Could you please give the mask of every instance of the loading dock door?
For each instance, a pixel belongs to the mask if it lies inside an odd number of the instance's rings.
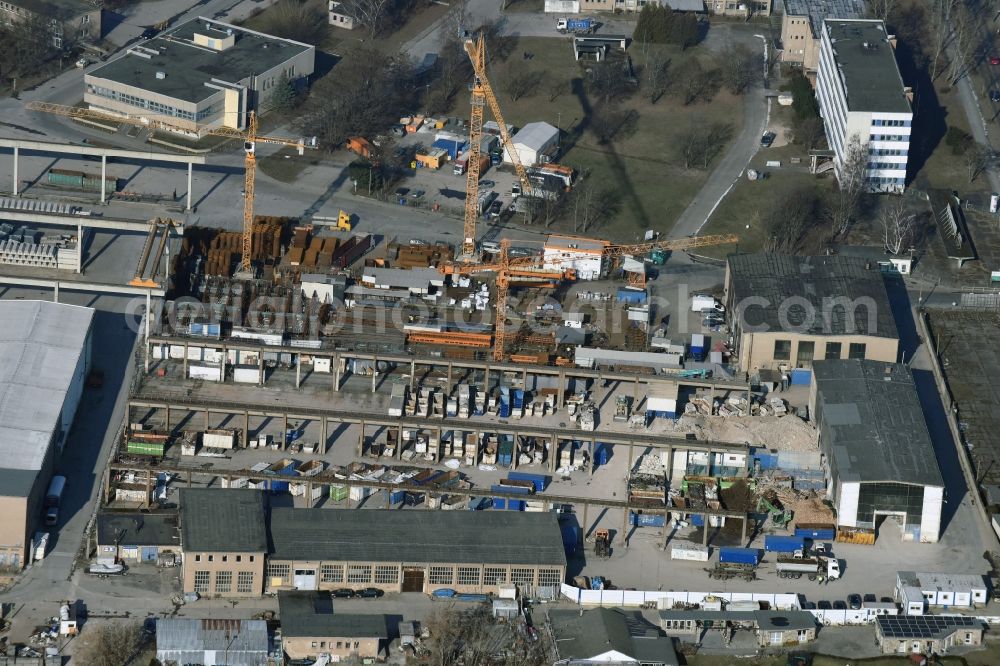
[[[317,578],[315,569],[295,569],[293,579],[293,587],[299,590],[317,590]]]
[[[423,592],[424,584],[424,568],[403,568],[402,592]]]
[[[142,556],[142,562],[148,562],[155,563],[157,560],[158,552],[158,548],[154,546],[152,547],[145,546],[141,548]]]

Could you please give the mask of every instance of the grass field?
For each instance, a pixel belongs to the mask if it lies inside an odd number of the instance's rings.
[[[732,126],[732,137],[740,130],[743,100],[721,90],[711,101],[684,106],[668,93],[654,105],[638,93],[615,105],[618,111],[632,110],[638,114],[633,128],[608,144],[600,145],[591,128],[594,104],[585,91],[583,83],[587,64],[574,61],[570,39],[520,38],[507,63],[490,63],[490,76],[506,121],[518,127],[533,121],[544,121],[562,128],[563,153],[558,161],[581,172],[601,189],[612,189],[621,199],[615,216],[592,231],[615,241],[633,241],[647,229],[667,231],[699,190],[715,162],[710,163],[708,170],[686,169],[675,153],[676,140],[697,123],[724,122]],[[520,67],[524,64],[531,70],[544,70],[545,78],[533,93],[513,101],[504,89],[506,67]],[[682,56],[679,49],[670,53],[674,68],[680,68],[682,60],[692,55],[702,58],[707,68],[711,54],[697,47]],[[468,118],[469,106],[466,94],[460,94],[450,114]],[[630,52],[638,68],[642,63],[641,49],[634,45]],[[549,91],[570,81],[572,83],[552,100]],[[526,51],[533,56],[526,64],[518,62]]]

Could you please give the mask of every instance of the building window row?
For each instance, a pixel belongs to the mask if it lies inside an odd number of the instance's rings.
[[[483,583],[487,586],[497,585],[506,583],[507,575],[507,568],[493,567],[486,566],[484,572],[484,578]]]
[[[210,582],[210,572],[206,570],[199,570],[194,572],[194,591],[203,594],[208,593]]]
[[[457,584],[465,586],[477,586],[481,584],[481,571],[480,567],[464,567],[460,566],[457,570]]]
[[[897,156],[908,157],[908,149],[897,149],[875,148],[869,150],[869,156]]]
[[[555,569],[541,568],[538,573],[538,585],[543,587],[559,585],[564,582],[560,569]]]
[[[872,176],[865,179],[870,185],[879,187],[902,186],[905,184],[905,178],[883,177]]]
[[[232,571],[217,571],[215,574],[215,593],[228,593],[232,591]]]
[[[254,591],[254,580],[255,574],[251,571],[238,571],[237,586],[237,593],[249,593]]]
[[[291,575],[291,568],[289,564],[283,564],[269,563],[267,571],[268,578],[272,580],[272,585],[275,579],[280,579],[280,584],[286,584],[290,581]]]
[[[872,127],[911,127],[911,120],[879,119],[874,119],[872,123]]]
[[[796,355],[797,363],[806,364],[813,360],[815,352],[815,343],[811,341],[799,341]],[[777,361],[790,361],[792,340],[774,340],[774,346],[773,359]],[[824,360],[841,359],[842,347],[842,342],[827,342],[825,346]],[[867,343],[849,343],[848,352],[848,359],[866,359]]]
[[[344,582],[344,565],[337,565],[325,564],[320,567],[321,582],[328,583],[340,583]]]
[[[88,92],[93,95],[138,108],[148,110],[158,115],[168,116],[196,122],[203,121],[217,114],[219,105],[213,104],[196,113],[195,113],[126,93],[121,92],[100,86],[88,85]]]
[[[891,134],[887,135],[879,134],[871,134],[869,138],[872,141],[901,142],[908,143],[910,138],[909,135],[901,135]]]
[[[866,167],[870,170],[894,170],[905,169],[905,163],[893,162],[868,162]]]
[[[350,564],[352,565],[348,565],[347,576],[347,582],[357,584],[363,583],[369,585],[372,581],[372,565]]]
[[[454,584],[454,567],[436,566],[430,566],[429,571],[428,580],[430,585],[449,585]]]
[[[395,584],[399,582],[399,567],[392,565],[378,565],[375,567],[374,578],[374,584]]]

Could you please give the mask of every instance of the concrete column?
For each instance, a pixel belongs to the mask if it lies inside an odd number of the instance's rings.
[[[596,453],[597,447],[595,438],[592,438],[590,442],[590,456],[589,473],[590,477],[593,477],[594,471],[596,464]]]
[[[101,159],[101,179],[100,202],[102,204],[106,203],[106,166],[107,156],[102,154]]]
[[[151,320],[152,316],[151,309],[151,291],[147,289],[146,296],[146,307],[144,319],[145,321],[145,340],[148,341],[150,334]],[[80,260],[78,258],[78,273],[82,272]],[[82,253],[82,246],[79,251]]]
[[[707,547],[708,541],[708,533],[710,528],[707,514],[702,514],[703,518],[703,534],[702,545]]]
[[[55,303],[59,303],[59,283],[57,280],[54,284],[54,301]]]
[[[488,395],[489,394],[490,376],[490,366],[491,365],[487,364],[484,371],[484,384],[483,388],[484,392]]]
[[[511,468],[513,470],[517,470],[518,463],[518,459],[520,454],[520,437],[519,433],[515,432],[513,436],[513,446]]]
[[[12,197],[19,197],[19,149],[16,145],[13,150],[13,176]]]
[[[264,370],[263,351],[258,352],[258,385],[263,387],[264,383]]]
[[[248,448],[249,434],[249,412],[245,410],[244,417],[244,424],[242,440],[242,444],[244,448]]]
[[[340,363],[341,359],[339,354],[336,354],[332,360],[332,364],[334,365],[333,372],[333,392],[339,392],[340,384]]]
[[[665,508],[663,515],[663,519],[664,523],[661,532],[662,546],[661,550],[666,550],[667,542],[671,533],[670,523],[669,525],[670,512],[668,508]]]
[[[365,436],[365,432],[366,426],[365,421],[362,419],[360,423],[360,429],[358,445],[357,450],[357,456],[360,457],[363,455],[363,448]]]
[[[144,502],[147,508],[151,505],[151,498],[152,486],[151,482],[152,478],[152,472],[147,469],[145,477],[145,498]]]
[[[554,472],[556,468],[556,463],[559,453],[558,449],[559,447],[559,441],[557,436],[553,436],[550,443],[550,448],[548,466],[550,472]]]
[[[312,508],[314,503],[313,496],[313,485],[312,481],[307,481],[306,496],[306,507]]]
[[[674,458],[675,449],[672,445],[668,449],[668,457],[666,475],[667,482],[668,488],[672,486],[672,481]]]
[[[168,403],[165,407],[165,418],[166,416],[165,430],[167,433],[171,433],[171,428],[170,407]]]
[[[372,393],[375,393],[376,389],[377,381],[377,358],[373,357],[371,390]]]
[[[742,519],[742,525],[741,546],[747,546],[747,526],[749,519],[748,515],[745,514]]]
[[[320,429],[321,435],[321,441],[318,448],[320,453],[324,455],[326,454],[328,445],[328,420],[325,416],[321,418],[321,425]]]
[[[82,273],[83,238],[83,228],[82,224],[77,224],[77,252],[76,273],[78,274]],[[147,319],[148,317],[148,291],[147,293]],[[148,325],[147,327],[147,339],[148,337]]]
[[[109,502],[110,496],[110,468],[106,465],[104,469],[103,480],[103,493],[104,503],[106,506]]]
[[[394,452],[394,456],[396,459],[400,459],[402,450],[404,445],[403,434],[403,429],[402,424],[398,424],[398,441],[396,449]]]
[[[585,543],[586,537],[589,532],[588,516],[589,508],[589,503],[585,502],[583,504],[583,515],[580,527],[580,533],[579,542],[582,547]]]
[[[210,409],[206,409],[204,413],[205,417],[204,421],[205,429],[206,430],[210,429],[210,419],[211,421],[210,413],[211,415]]]
[[[300,388],[301,382],[301,354],[297,354],[296,368],[296,372],[295,385],[296,389]]]
[[[451,395],[453,387],[453,363],[449,362],[447,365],[447,379],[446,384],[447,388],[446,397]]]
[[[187,186],[186,207],[185,212],[192,212],[192,184],[193,180],[192,176],[193,168],[193,163],[189,162],[187,172]]]
[[[410,368],[409,389],[412,394],[415,386],[415,359],[411,359]],[[374,387],[373,390],[374,393]]]
[[[623,509],[623,526],[621,538],[621,542],[624,548],[628,548],[629,515],[631,513],[627,507]]]
[[[187,486],[189,489],[192,485],[192,472],[188,470],[187,475]]]
[[[526,368],[522,370],[522,390],[526,390],[527,388],[527,370]]]
[[[144,344],[144,372],[148,375],[150,368],[150,362],[151,350],[150,345],[148,342],[148,335],[147,340]]]
[[[438,427],[436,431],[437,433],[437,445],[433,452],[433,462],[436,464],[440,462],[440,453],[442,445],[442,439],[443,431],[441,427]]]
[[[188,355],[189,347],[187,343],[184,344],[183,363],[183,373],[185,380],[188,376]]]
[[[633,409],[638,408],[640,395],[639,380],[637,376],[634,382],[633,393]]]
[[[628,459],[626,471],[626,474],[629,474],[632,470],[632,464],[634,452],[634,444],[630,443],[628,446]]]
[[[557,404],[558,408],[562,409],[564,405],[564,397],[566,389],[566,375],[564,371],[560,371],[558,375],[558,383]]]
[[[286,450],[288,443],[287,439],[288,423],[288,417],[287,412],[282,415],[283,423],[283,427],[281,433],[281,450]]]

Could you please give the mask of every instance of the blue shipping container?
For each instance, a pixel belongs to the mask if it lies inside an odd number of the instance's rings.
[[[798,536],[765,535],[764,551],[784,553],[792,553],[797,550],[804,550],[804,538]]]
[[[433,148],[438,148],[447,151],[451,160],[455,160],[466,144],[457,140],[445,139],[440,139],[435,141],[432,145]]]
[[[598,443],[596,448],[594,457],[597,465],[600,466],[606,465],[610,456],[610,449],[606,444]]]
[[[666,521],[664,514],[641,513],[631,512],[631,524],[636,527],[665,527]]]
[[[641,290],[625,288],[619,288],[617,292],[617,300],[622,303],[627,304],[641,304],[646,301],[648,295],[645,290]]]
[[[506,509],[506,498],[492,498],[492,509],[497,510],[502,510]]]
[[[390,494],[389,498],[390,504],[398,504],[403,502],[405,498],[406,492],[404,491],[395,491]]]
[[[805,369],[793,369],[791,373],[790,382],[793,385],[811,385],[812,375],[811,370]]]
[[[690,516],[690,524],[693,526],[704,526],[704,516],[700,514],[695,514]]]
[[[805,528],[797,527],[794,534],[798,537],[808,538],[816,540],[827,540],[831,541],[835,539],[836,533],[835,528]]]
[[[731,563],[750,564],[756,566],[760,560],[760,551],[756,549],[728,547],[724,547],[719,549],[719,561],[723,563]]]
[[[529,481],[533,483],[535,492],[540,492],[544,491],[550,481],[550,477],[545,475],[522,472],[512,471],[506,477],[511,480]]]
[[[496,492],[502,492],[529,495],[531,490],[525,487],[513,486],[499,484],[491,486],[491,491]]]
[[[498,463],[500,466],[509,467],[512,465],[512,456],[509,454],[498,454]]]
[[[567,553],[572,553],[576,551],[579,543],[579,529],[576,525],[562,524],[561,527],[562,540]]]
[[[523,500],[508,499],[506,509],[514,511],[525,511],[526,502]]]

